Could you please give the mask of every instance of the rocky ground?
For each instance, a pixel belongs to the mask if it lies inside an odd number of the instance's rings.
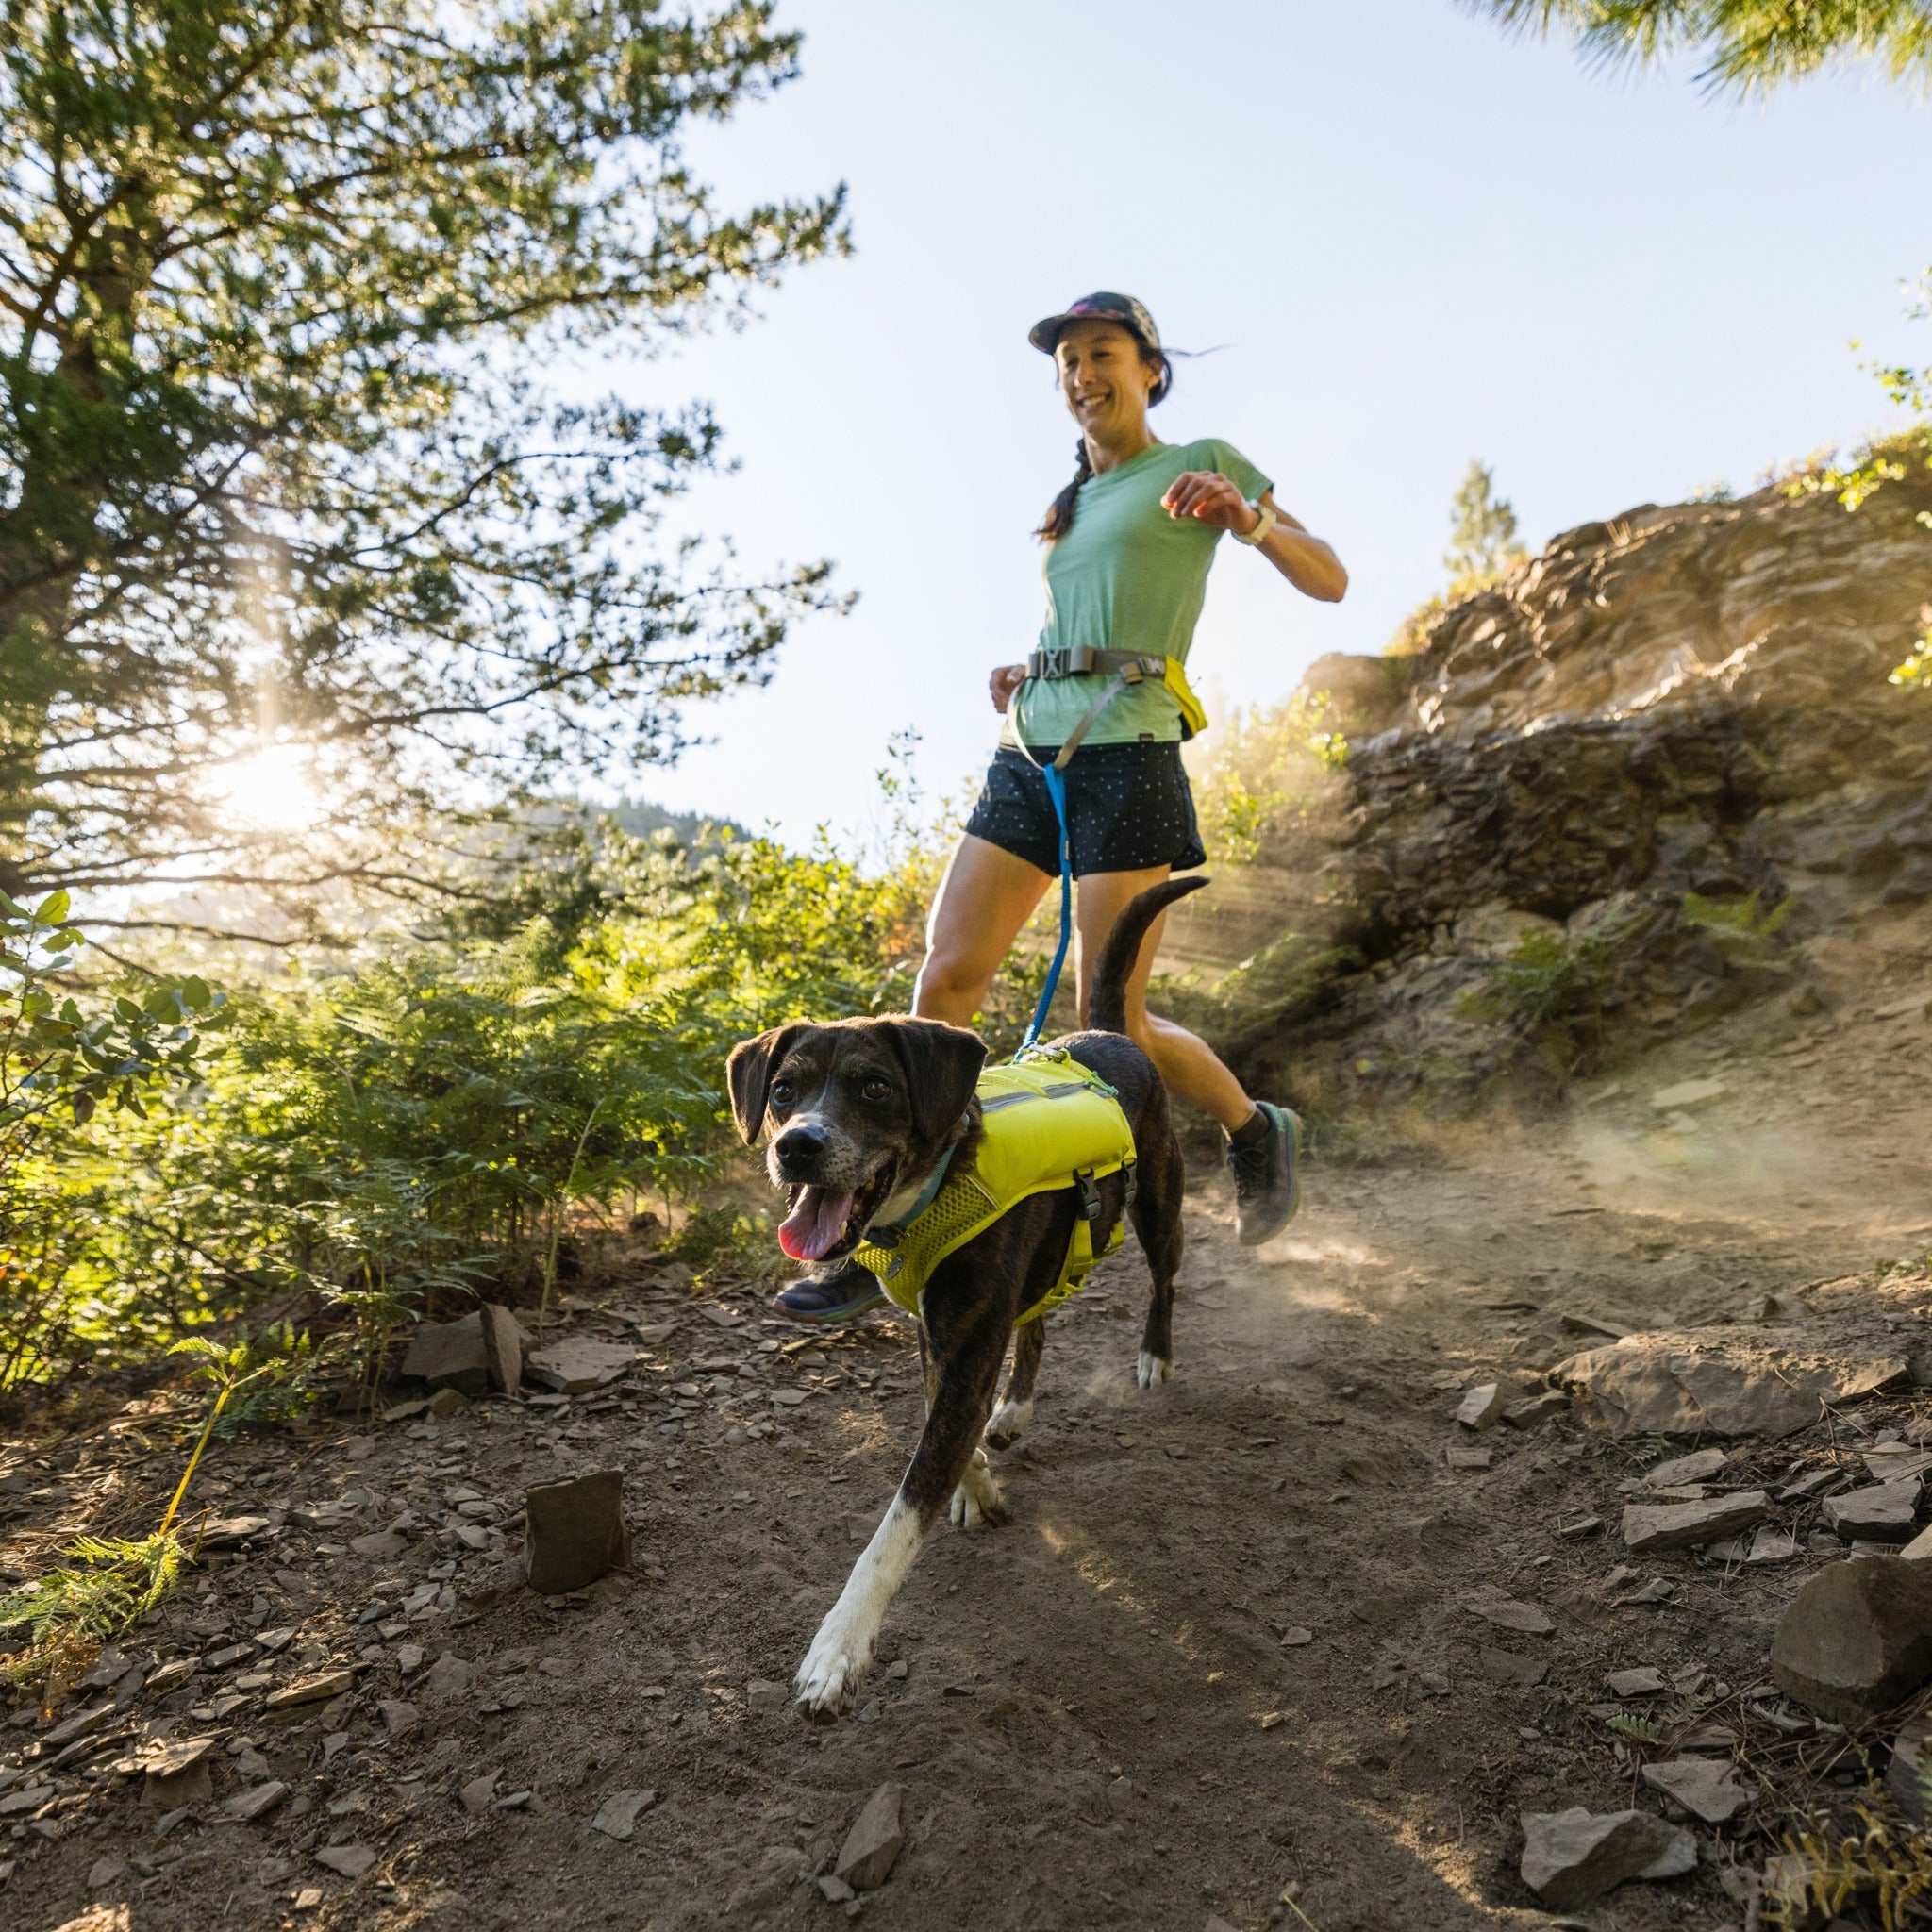
[[[1317,1165],[1301,1221],[1268,1250],[1237,1248],[1224,1183],[1204,1175],[1191,1206],[1175,1381],[1150,1394],[1132,1384],[1141,1277],[1129,1251],[1054,1323],[1033,1430],[1000,1464],[1012,1521],[990,1532],[938,1532],[889,1619],[869,1694],[853,1719],[816,1730],[791,1710],[784,1685],[901,1472],[921,1417],[911,1331],[894,1320],[820,1339],[769,1320],[758,1290],[702,1296],[641,1268],[570,1326],[642,1351],[622,1383],[573,1400],[478,1400],[455,1416],[246,1436],[217,1449],[195,1501],[268,1525],[204,1565],[50,1720],[28,1704],[0,1734],[0,1920],[40,1932],[102,1907],[116,1927],[795,1927],[861,1917],[882,1927],[1415,1928],[1579,1924],[1628,1932],[1765,1924],[1750,1888],[1799,1809],[1857,1800],[1897,1724],[1822,1728],[1770,1681],[1772,1634],[1802,1582],[1846,1553],[1825,1523],[1832,1491],[1868,1483],[1932,1411],[1932,1277],[1907,1260],[1932,1241],[1924,1164],[1932,957],[1901,949],[1832,1008],[1753,1008],[1529,1121],[1470,1120],[1357,1166]],[[1544,1393],[1549,1371],[1626,1329],[1795,1356],[1896,1356],[1907,1375],[1777,1438],[1635,1434],[1590,1399],[1473,1430],[1454,1417]],[[12,1441],[0,1457],[0,1561],[26,1574],[73,1529],[143,1526],[179,1467],[161,1400],[66,1437]],[[527,1487],[598,1467],[621,1470],[636,1545],[631,1568],[568,1598],[492,1597]],[[1697,1859],[1685,1876],[1627,1884],[1563,1919],[1523,1883],[1524,1815],[1580,1807],[1685,1822]],[[1674,1493],[1765,1491],[1770,1538],[1720,1553],[1626,1550],[1623,1514],[1658,1461],[1713,1445],[1728,1459]],[[1731,1765],[1750,1802],[1720,1826],[1686,1818],[1642,1773],[1690,1756]],[[883,1787],[906,1841],[883,1884],[847,1899],[833,1872],[858,1814]],[[154,1755],[207,1738],[205,1756],[159,1785]]]

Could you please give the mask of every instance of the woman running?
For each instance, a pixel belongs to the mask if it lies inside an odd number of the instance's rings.
[[[1060,830],[1043,768],[1061,760],[1072,869],[1077,882],[1076,971],[1082,1025],[1099,946],[1126,902],[1170,874],[1206,862],[1179,746],[1206,722],[1183,673],[1221,533],[1257,549],[1303,594],[1330,603],[1343,597],[1348,577],[1333,548],[1274,505],[1270,479],[1224,441],[1163,444],[1149,428],[1147,411],[1170,392],[1173,372],[1150,313],[1135,298],[1100,291],[1035,325],[1028,341],[1055,359],[1064,402],[1080,428],[1074,477],[1053,501],[1037,533],[1046,545],[1047,616],[1034,658],[991,673],[991,703],[1008,720],[984,788],[944,877],[929,921],[927,955],[917,982],[914,1014],[969,1026],[1014,940],[1059,873]],[[1287,1108],[1251,1098],[1203,1040],[1145,1009],[1144,991],[1162,927],[1158,922],[1128,992],[1128,1029],[1173,1093],[1207,1110],[1223,1127],[1237,1196],[1240,1241],[1255,1246],[1280,1231],[1297,1210],[1300,1121]],[[882,1299],[875,1275],[851,1262],[785,1290],[779,1306],[800,1321],[846,1321]]]

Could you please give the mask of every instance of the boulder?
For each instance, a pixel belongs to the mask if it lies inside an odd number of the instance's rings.
[[[1553,1910],[1580,1908],[1629,1879],[1659,1879],[1682,1875],[1696,1867],[1696,1843],[1690,1833],[1645,1811],[1635,1809],[1594,1815],[1582,1807],[1559,1812],[1522,1814],[1525,1841],[1520,1868],[1523,1880]]]
[[[564,1483],[532,1488],[525,1492],[525,1572],[531,1588],[543,1595],[557,1595],[583,1588],[614,1569],[628,1565],[631,1541],[623,1511],[623,1477],[617,1470],[604,1470]]]
[[[1932,1676],[1932,1566],[1888,1555],[1832,1565],[1807,1580],[1784,1614],[1772,1645],[1771,1674],[1789,1697],[1829,1720],[1848,1724],[1860,1723],[1890,1708]]]

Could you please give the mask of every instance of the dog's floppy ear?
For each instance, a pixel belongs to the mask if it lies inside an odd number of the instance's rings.
[[[915,1131],[924,1141],[936,1142],[943,1139],[964,1112],[974,1092],[976,1080],[986,1059],[986,1045],[973,1032],[931,1020],[901,1018],[891,1021],[891,1035],[906,1071]]]
[[[772,1074],[803,1028],[797,1023],[769,1030],[734,1047],[727,1060],[727,1082],[735,1122],[742,1139],[750,1145],[758,1138],[767,1107]]]

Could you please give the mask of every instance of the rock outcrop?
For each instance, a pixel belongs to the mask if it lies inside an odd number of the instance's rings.
[[[1887,681],[1925,625],[1932,597],[1932,491],[1898,483],[1849,514],[1832,497],[1765,491],[1738,502],[1645,508],[1567,533],[1500,584],[1441,613],[1411,658],[1321,659],[1302,689],[1324,693],[1351,748],[1347,765],[1261,832],[1257,866],[1220,869],[1216,889],[1174,914],[1163,965],[1237,971],[1222,985],[1217,1030],[1241,1069],[1266,1087],[1325,1044],[1399,1082],[1480,1078],[1512,1056],[1508,1028],[1471,1015],[1467,996],[1528,933],[1541,934],[1546,967],[1572,958],[1590,984],[1571,1004],[1593,1035],[1659,1032],[1791,981],[1795,961],[1825,959],[1833,934],[1919,915],[1932,895],[1932,701]],[[1753,933],[1789,899],[1775,936]],[[1538,1029],[1517,1026],[1515,1051]]]

